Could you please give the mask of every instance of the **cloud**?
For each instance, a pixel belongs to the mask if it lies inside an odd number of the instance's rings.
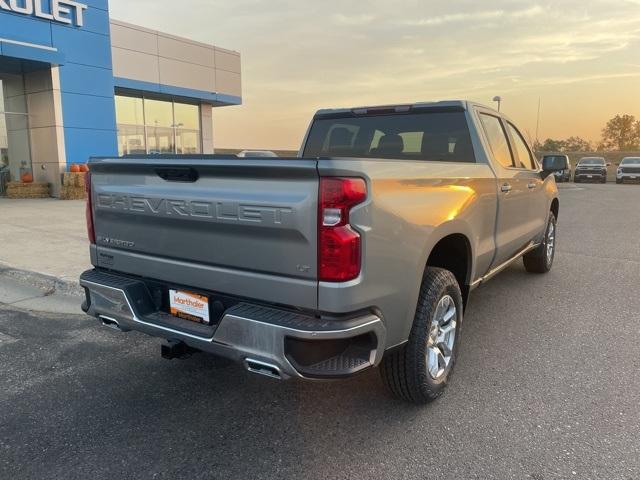
[[[404,20],[402,23],[409,26],[436,26],[454,23],[477,22],[483,22],[488,20],[509,19],[507,18],[518,19],[532,17],[542,14],[544,11],[541,6],[536,5],[526,9],[513,11],[497,10],[492,10],[473,12],[455,13],[425,18]]]
[[[377,18],[373,15],[369,14],[349,15],[340,13],[334,14],[331,18],[333,23],[337,25],[348,26],[357,26],[370,24],[372,22]]]

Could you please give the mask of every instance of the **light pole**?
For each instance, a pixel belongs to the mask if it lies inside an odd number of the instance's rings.
[[[184,126],[184,124],[182,123],[175,123],[171,125],[171,126],[173,130],[174,144],[174,153],[178,153],[178,147],[177,143],[178,137],[178,129]],[[180,134],[181,144],[181,148],[183,148],[182,143],[182,131]]]
[[[499,96],[494,96],[493,99],[494,102],[497,102],[497,110],[500,111],[501,107],[502,98]]]

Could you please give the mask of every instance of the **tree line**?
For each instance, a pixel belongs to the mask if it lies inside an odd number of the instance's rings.
[[[563,140],[548,138],[542,142],[537,141],[533,143],[536,151],[556,152],[601,151],[627,151],[640,150],[640,120],[637,120],[634,115],[623,114],[625,115],[617,115],[608,121],[602,130],[601,139],[598,143],[592,143],[578,136],[572,136]]]

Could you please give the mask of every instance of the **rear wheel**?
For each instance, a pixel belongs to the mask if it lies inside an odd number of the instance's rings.
[[[557,223],[554,213],[550,211],[548,223],[543,242],[534,250],[524,255],[523,260],[525,268],[529,273],[546,273],[550,271],[552,267],[555,255],[556,243]]]
[[[428,267],[424,276],[412,329],[407,343],[400,348],[388,354],[383,360],[380,371],[383,382],[394,396],[413,403],[422,404],[433,401],[442,394],[453,372],[460,335],[463,316],[463,302],[459,285],[453,274],[447,270]]]

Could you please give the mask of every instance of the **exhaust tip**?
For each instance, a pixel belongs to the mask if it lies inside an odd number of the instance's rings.
[[[102,325],[106,327],[117,331],[122,332],[124,331],[120,326],[117,320],[113,319],[114,318],[104,316],[100,316],[99,319],[101,321]]]
[[[244,362],[245,367],[249,372],[260,375],[279,380],[283,379],[280,369],[275,365],[249,358],[246,358]]]

